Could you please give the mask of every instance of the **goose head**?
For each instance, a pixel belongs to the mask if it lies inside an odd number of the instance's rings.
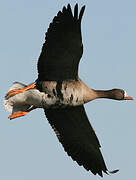
[[[122,89],[111,89],[113,90],[109,90],[109,96],[111,99],[120,100],[134,100],[133,97],[129,96],[126,91],[125,91]]]

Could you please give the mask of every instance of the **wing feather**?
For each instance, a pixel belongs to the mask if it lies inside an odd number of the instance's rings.
[[[61,109],[47,109],[46,108],[45,113],[49,122],[53,128],[59,140],[62,144],[64,148],[64,149],[72,159],[78,163],[78,164],[83,166],[86,170],[90,170],[93,174],[99,174],[101,177],[103,172],[107,173],[107,169],[102,155],[100,149],[100,144],[98,139],[87,117],[85,110],[83,106],[79,106],[77,107],[72,107]]]
[[[47,33],[46,32],[45,42],[43,45],[42,51],[38,61],[38,80],[43,81],[47,80],[50,81],[77,79],[78,77],[78,67],[80,59],[82,56],[83,51],[83,47],[81,33],[81,20],[84,12],[85,6],[82,7],[78,17],[78,6],[76,3],[74,10],[74,14],[72,14],[72,12],[70,4],[69,3],[67,7],[64,6],[62,10],[58,12],[57,16],[55,16],[53,20],[50,24]]]

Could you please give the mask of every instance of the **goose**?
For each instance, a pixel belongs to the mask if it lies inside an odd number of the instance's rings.
[[[69,156],[81,166],[83,166],[86,170],[103,177],[103,173],[109,174],[112,173],[116,173],[118,170],[109,171],[106,166],[104,159],[100,150],[101,146],[99,141],[85,111],[84,104],[93,100],[100,98],[105,98],[117,100],[132,100],[134,99],[121,89],[97,90],[90,88],[79,78],[78,71],[79,62],[83,53],[83,47],[81,31],[81,22],[85,9],[84,5],[78,14],[78,4],[75,4],[74,11],[73,13],[70,4],[63,7],[62,11],[59,11],[49,26],[38,62],[38,77],[36,81],[28,85],[22,83],[16,82],[12,85],[5,97],[5,108],[12,114],[8,117],[12,119],[26,115],[31,111],[37,108],[43,108],[48,121],[54,130],[59,141]]]

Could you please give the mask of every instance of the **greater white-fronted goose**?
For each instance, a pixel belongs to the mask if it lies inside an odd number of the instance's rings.
[[[8,117],[11,119],[25,115],[33,109],[38,108],[43,108],[47,118],[68,155],[81,166],[82,165],[86,170],[90,170],[93,174],[103,176],[103,172],[108,173],[109,172],[106,166],[100,150],[100,143],[87,117],[83,104],[98,98],[105,98],[119,100],[133,100],[133,98],[127,95],[125,91],[121,89],[103,90],[95,90],[88,87],[78,76],[78,66],[83,52],[83,48],[81,32],[81,22],[85,7],[84,5],[78,14],[78,5],[76,4],[74,8],[74,13],[72,13],[71,7],[68,3],[68,6],[63,8],[54,18],[47,31],[41,54],[38,61],[38,78],[35,83],[29,85],[29,86],[19,83],[14,83],[5,98],[5,106],[12,114]],[[114,174],[117,170],[110,172]]]

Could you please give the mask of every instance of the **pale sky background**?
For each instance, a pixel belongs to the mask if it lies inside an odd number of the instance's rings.
[[[67,156],[46,119],[43,110],[39,109],[32,112],[26,116],[12,121],[8,119],[9,113],[4,110],[3,103],[4,95],[14,81],[19,81],[28,84],[37,78],[37,62],[45,36],[44,35],[49,25],[53,18],[61,8],[69,3],[73,6],[78,1],[80,7],[85,4],[86,8],[82,23],[82,32],[84,47],[84,53],[80,65],[80,76],[90,87],[98,89],[123,88],[132,96],[136,99],[136,5],[136,0],[78,0],[80,1],[64,0],[3,0],[0,4],[0,78],[1,86],[0,91],[1,99],[0,107],[1,111],[0,126],[0,180],[51,180],[55,179],[62,180],[68,180],[72,179],[83,180],[96,180],[101,179],[98,175],[94,176],[91,172],[87,172],[84,168],[77,165],[71,158]],[[109,170],[120,169],[118,173],[110,176],[104,175],[104,180],[122,180],[135,179],[136,159],[136,101],[126,101],[120,102],[112,100],[101,100],[92,101],[86,105],[86,110],[89,118],[94,128],[102,146],[101,149],[106,163]]]

